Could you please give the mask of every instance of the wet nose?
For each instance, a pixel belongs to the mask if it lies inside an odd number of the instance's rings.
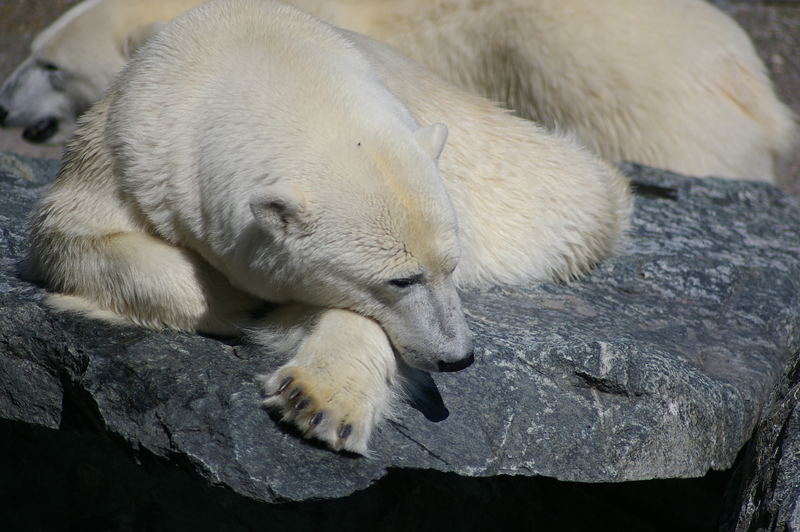
[[[0,106],[0,127],[4,126],[5,124],[5,120],[8,115],[8,111],[2,106]]]
[[[24,129],[23,134],[23,138],[31,142],[36,143],[44,142],[54,135],[58,128],[58,120],[51,117],[49,118],[42,119]]]
[[[453,372],[461,370],[471,365],[474,361],[474,353],[470,352],[468,356],[460,360],[453,362],[438,361],[438,368],[440,372]]]

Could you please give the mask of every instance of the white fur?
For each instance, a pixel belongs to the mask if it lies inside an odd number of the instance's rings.
[[[61,34],[68,33],[73,33],[71,26],[75,21],[81,17],[87,16],[92,17],[92,12],[99,8],[104,9],[102,6],[107,5],[107,0],[86,0],[69,9],[51,24],[37,35],[31,43],[31,51],[36,52],[47,46],[52,41],[58,39]]]
[[[502,103],[549,128],[569,132],[610,161],[631,160],[684,173],[774,181],[776,162],[788,156],[797,145],[796,125],[789,109],[779,101],[748,37],[731,18],[702,0],[512,0],[501,2],[458,0],[289,0],[292,4],[338,26],[387,42],[458,86]],[[90,0],[69,11],[35,40],[32,59],[57,63],[68,72],[76,88],[60,95],[37,73],[22,85],[24,90],[4,91],[0,103],[11,110],[10,124],[30,125],[46,116],[60,117],[60,133],[51,140],[63,141],[71,130],[71,118],[100,97],[104,86],[123,63],[119,51],[133,28],[161,17],[168,18],[197,2],[182,0]],[[8,81],[26,77],[38,64],[29,60]],[[108,22],[96,23],[101,14]]]
[[[38,123],[50,121],[57,128],[50,135],[36,142],[64,143],[73,132],[76,118],[100,98],[113,77],[123,66],[128,57],[150,32],[152,23],[167,20],[199,4],[204,0],[88,0],[73,7],[40,33],[32,43],[29,57],[13,72],[0,88],[0,107],[9,112],[4,125],[33,131]]]
[[[429,370],[455,369],[470,359],[471,344],[456,288],[574,278],[614,251],[627,225],[631,206],[626,179],[568,137],[552,135],[480,98],[456,89],[385,45],[332,27],[283,4],[267,0],[214,0],[172,21],[142,47],[101,102],[88,112],[67,149],[63,169],[33,215],[30,270],[56,291],[69,295],[69,308],[81,308],[96,316],[111,312],[142,325],[226,334],[243,327],[271,348],[294,357],[266,381],[268,403],[304,433],[339,448],[365,453],[372,428],[387,412],[399,384],[398,363]],[[248,319],[266,301],[283,304],[256,321]]]
[[[457,85],[500,102],[545,126],[573,132],[581,141],[611,161],[631,160],[691,175],[706,175],[774,181],[776,162],[788,156],[797,145],[797,129],[791,111],[778,100],[763,65],[746,33],[726,14],[703,0],[510,0],[503,2],[459,0],[335,0],[290,0],[294,4],[337,25],[389,43]]]

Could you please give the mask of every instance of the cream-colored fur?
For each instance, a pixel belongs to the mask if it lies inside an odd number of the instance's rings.
[[[287,5],[267,0],[213,0],[166,25],[127,66],[104,99],[87,113],[68,148],[58,179],[33,214],[30,271],[59,294],[51,302],[101,318],[112,314],[149,327],[229,334],[245,328],[261,343],[292,358],[265,381],[269,404],[306,434],[334,447],[365,453],[372,428],[388,412],[405,363],[426,370],[455,370],[471,362],[471,343],[456,289],[497,283],[520,284],[579,276],[614,251],[627,225],[631,207],[627,183],[619,173],[569,137],[550,134],[480,98],[453,87],[384,44],[327,25]],[[278,306],[255,322],[248,318],[267,301]]]
[[[461,88],[490,98],[551,129],[573,132],[580,140],[610,161],[631,160],[684,173],[774,181],[776,161],[788,155],[797,144],[796,126],[788,108],[780,103],[748,37],[729,16],[701,0],[508,0],[289,0],[292,4],[338,26],[387,42]],[[165,11],[158,16],[168,18],[194,2],[190,0],[92,0],[79,6],[83,15],[68,14],[37,38],[32,57],[62,65],[78,80],[87,80],[82,93],[86,102],[98,100],[109,78],[123,65],[119,51],[132,28],[155,19],[154,5]],[[16,91],[26,106],[37,104],[43,108],[57,100],[66,106],[67,100],[54,92]],[[63,140],[71,127],[65,118],[56,140]],[[96,23],[100,15],[110,22]]]
[[[113,77],[122,67],[135,48],[147,38],[153,29],[152,23],[168,20],[199,4],[205,0],[87,0],[69,10],[39,34],[32,43],[29,57],[13,72],[0,89],[0,107],[8,113],[5,119],[5,126],[26,128],[25,137],[35,142],[64,143],[74,131],[76,117],[101,98]],[[45,131],[42,123],[51,125]]]
[[[788,155],[797,145],[796,127],[791,111],[778,100],[764,67],[746,33],[725,13],[701,0],[509,0],[502,2],[471,0],[290,0],[293,4],[332,23],[391,44],[456,85],[502,103],[549,128],[569,131],[610,161],[631,160],[691,175],[706,175],[774,181],[776,161]]]

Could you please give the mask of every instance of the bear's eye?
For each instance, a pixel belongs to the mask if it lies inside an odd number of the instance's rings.
[[[45,70],[50,71],[55,71],[59,70],[59,68],[56,64],[48,62],[41,63],[41,67]]]
[[[413,285],[418,284],[422,281],[422,274],[418,274],[413,276],[402,278],[392,279],[387,282],[391,285],[396,288],[407,288]]]

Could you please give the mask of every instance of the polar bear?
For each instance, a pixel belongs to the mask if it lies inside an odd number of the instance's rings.
[[[779,101],[749,38],[730,17],[701,0],[509,0],[502,2],[448,0],[289,0],[293,5],[336,25],[387,42],[461,88],[490,98],[551,129],[569,131],[609,161],[631,160],[683,173],[775,181],[775,162],[789,155],[796,144],[796,127],[790,110]],[[10,123],[30,125],[32,139],[46,139],[56,116],[61,133],[53,141],[66,138],[69,122],[63,112],[47,110],[54,104],[81,111],[85,102],[100,99],[103,85],[122,64],[119,52],[128,32],[116,30],[113,24],[82,24],[81,19],[102,10],[110,20],[138,15],[140,25],[156,18],[153,5],[172,14],[193,1],[179,0],[128,2],[121,0],[91,0],[78,12],[68,14],[36,39],[33,56],[10,79],[0,93],[0,106],[9,109]],[[47,65],[56,65],[68,75],[67,87],[82,80],[81,100],[52,92]],[[13,89],[22,72],[40,81],[35,91]],[[78,52],[88,48],[94,55]]]
[[[747,35],[732,18],[703,0],[514,0],[499,2],[464,0],[289,0],[293,4],[332,23],[390,44],[456,85],[499,102],[548,128],[572,132],[585,144],[610,161],[630,160],[686,174],[775,181],[776,164],[789,156],[797,146],[797,127],[791,110],[778,100],[766,70]]]
[[[19,65],[0,88],[0,125],[23,128],[23,137],[31,142],[64,143],[73,131],[76,118],[100,98],[113,77],[122,67],[134,49],[148,37],[155,21],[165,21],[199,4],[204,0],[88,0],[69,10],[33,40],[29,57]]]
[[[291,6],[272,0],[213,0],[171,21],[144,45],[112,85],[107,96],[86,114],[68,147],[58,178],[32,215],[30,274],[61,294],[50,297],[55,306],[110,320],[123,319],[150,327],[233,335],[250,328],[258,341],[291,358],[265,381],[267,403],[308,436],[320,439],[333,448],[365,453],[372,428],[389,412],[407,366],[429,371],[455,371],[472,363],[471,339],[456,289],[497,283],[516,284],[577,277],[615,250],[628,224],[632,204],[626,178],[570,137],[550,134],[481,98],[456,89],[386,45],[323,23]],[[267,302],[273,309],[254,321],[250,316]]]

